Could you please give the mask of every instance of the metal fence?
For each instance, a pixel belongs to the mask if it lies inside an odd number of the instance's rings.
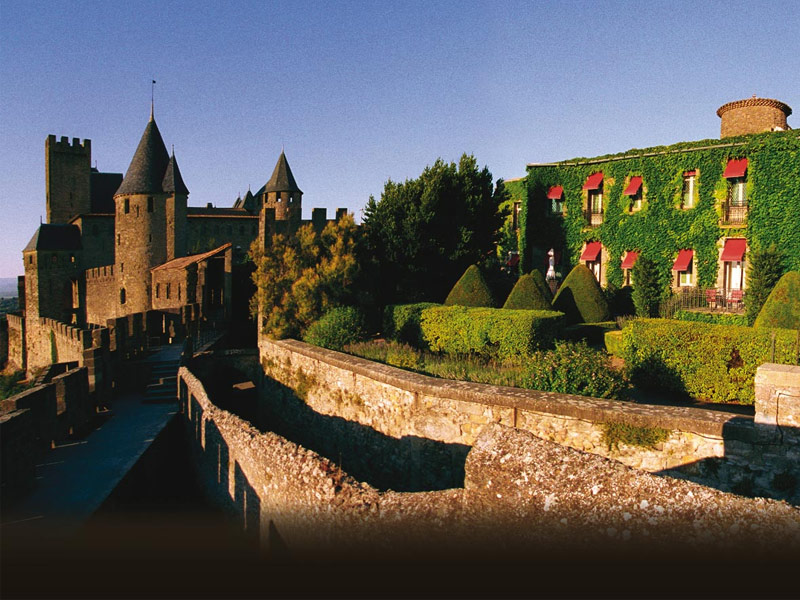
[[[672,318],[677,310],[701,310],[713,312],[721,312],[735,314],[742,314],[744,310],[745,294],[740,290],[709,288],[684,288],[677,292],[673,293],[670,298],[661,304],[660,311],[660,316],[664,318]]]

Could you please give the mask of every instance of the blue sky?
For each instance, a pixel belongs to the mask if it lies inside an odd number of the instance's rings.
[[[2,2],[0,15],[0,278],[22,274],[21,251],[45,214],[44,139],[49,135],[90,138],[99,170],[125,173],[149,115],[151,78],[156,80],[156,118],[167,145],[173,145],[194,205],[228,206],[249,187],[256,191],[269,177],[283,146],[303,194],[306,219],[312,207],[346,207],[358,215],[370,195],[380,196],[385,180],[413,178],[438,157],[453,161],[470,152],[498,178],[524,176],[526,163],[602,154],[647,146],[718,137],[720,123],[714,112],[722,103],[755,95],[780,99],[800,112],[800,2],[643,2],[173,2]],[[788,123],[800,128],[795,114]]]

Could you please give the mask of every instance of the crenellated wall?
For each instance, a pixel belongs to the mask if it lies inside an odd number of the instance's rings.
[[[301,401],[289,402],[273,394],[261,393],[260,420],[264,423],[276,422],[291,432],[300,432],[315,414],[361,425],[395,439],[415,437],[441,442],[450,446],[472,447],[483,426],[495,423],[531,432],[538,437],[615,460],[635,468],[690,479],[729,491],[800,501],[800,445],[790,436],[767,435],[762,425],[755,426],[752,418],[727,412],[686,407],[654,406],[432,378],[291,340],[272,341],[262,337],[259,343],[261,364],[267,377],[290,389]],[[607,423],[668,430],[668,438],[651,449],[622,443],[610,449],[606,436]],[[793,376],[800,380],[800,366]]]
[[[217,406],[190,368],[182,367],[179,372],[180,404],[198,475],[210,499],[238,518],[241,526],[277,556],[329,556],[333,550],[339,558],[353,552],[369,556],[441,557],[443,551],[453,558],[497,557],[499,552],[538,551],[552,559],[558,552],[594,553],[601,543],[605,557],[624,550],[679,552],[682,558],[730,547],[753,557],[772,552],[784,557],[800,552],[800,510],[783,502],[734,496],[687,481],[655,476],[611,460],[540,439],[525,431],[491,423],[483,426],[465,460],[463,484],[454,489],[412,492],[380,491],[352,477],[341,465],[271,431],[260,429]],[[369,451],[375,469],[381,469],[386,457],[379,448]]]

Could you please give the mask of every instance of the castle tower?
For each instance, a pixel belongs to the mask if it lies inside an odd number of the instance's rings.
[[[91,142],[88,138],[81,144],[80,139],[74,137],[71,144],[66,136],[57,141],[55,135],[49,135],[45,143],[46,197],[47,222],[51,224],[65,224],[76,215],[90,212],[91,202]]]
[[[167,198],[173,193],[164,191],[163,184],[171,161],[151,111],[151,116],[121,185],[114,196],[115,206],[115,268],[119,290],[117,314],[122,315],[145,311],[151,308],[150,269],[167,261]],[[177,168],[173,168],[172,186],[177,191],[177,182],[182,183]],[[173,234],[173,253],[175,246],[175,239]],[[175,196],[186,196],[180,192]],[[173,209],[173,217],[177,210]],[[173,167],[177,166],[173,160]]]
[[[261,200],[263,208],[275,208],[275,219],[296,222],[301,221],[302,209],[302,192],[297,185],[285,155],[282,151],[271,177],[265,186],[263,196]]]
[[[754,97],[725,104],[717,110],[717,114],[721,119],[721,138],[772,131],[780,131],[790,129],[787,123],[787,117],[792,114],[792,109],[784,103],[777,100],[765,98]]]
[[[182,178],[173,149],[162,183],[162,190],[168,194],[166,201],[166,243],[167,261],[185,256],[187,251],[187,242],[186,233],[188,190]]]

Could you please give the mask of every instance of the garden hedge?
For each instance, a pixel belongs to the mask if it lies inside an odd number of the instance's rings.
[[[533,272],[520,277],[509,294],[503,306],[504,309],[545,310],[551,310],[552,295],[540,271],[534,270]]]
[[[559,289],[553,301],[553,309],[565,313],[567,323],[571,324],[578,323],[593,323],[607,321],[610,317],[608,304],[601,288],[591,271],[584,264],[578,264],[568,275]]]
[[[693,311],[678,309],[672,317],[676,320],[690,322],[698,322],[723,325],[748,326],[748,320],[746,315],[742,314],[716,313]]]
[[[773,328],[800,329],[800,272],[790,271],[782,276],[767,298],[755,321],[754,326],[760,328],[764,327]]]
[[[771,332],[775,331],[775,351],[774,362],[782,364],[797,364],[800,339],[796,330],[771,330],[660,319],[636,319],[623,329],[622,355],[633,381],[643,386],[685,393],[702,401],[754,404],[754,376],[759,365],[771,361]]]
[[[474,307],[492,307],[497,305],[493,294],[483,274],[477,265],[471,265],[466,270],[450,291],[444,303],[448,306],[456,305]]]
[[[420,327],[420,318],[423,310],[440,305],[435,303],[424,302],[411,304],[390,305],[385,308],[383,322],[383,334],[385,338],[407,343],[419,347],[424,344]]]
[[[334,308],[325,313],[321,318],[310,325],[302,338],[307,343],[334,350],[340,351],[345,346],[360,341],[365,338],[364,319],[363,313],[356,307],[349,306]]]
[[[421,318],[421,328],[424,339],[430,350],[450,354],[478,354],[497,358],[501,360],[528,356],[536,350],[550,348],[563,331],[563,314],[555,311],[535,311],[446,306],[424,309]]]

